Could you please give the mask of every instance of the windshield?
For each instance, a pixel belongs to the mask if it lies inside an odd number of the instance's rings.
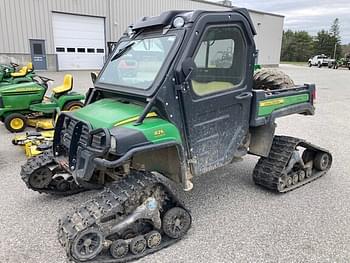
[[[143,90],[149,89],[155,79],[171,49],[177,36],[157,36],[159,37],[148,38],[137,40],[133,40],[130,42],[122,42],[114,52],[110,61],[102,73],[99,79],[99,82],[107,84],[132,87]]]

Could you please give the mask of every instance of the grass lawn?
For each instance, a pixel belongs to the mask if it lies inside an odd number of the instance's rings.
[[[301,66],[307,66],[307,62],[300,62],[286,61],[281,61],[280,64],[289,64]]]

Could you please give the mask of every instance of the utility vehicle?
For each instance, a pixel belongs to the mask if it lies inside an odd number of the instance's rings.
[[[6,65],[1,65],[0,68],[0,90],[3,86],[7,86],[13,84],[17,84],[25,82],[32,82],[34,77],[36,76],[32,63],[31,62],[17,71],[16,72],[16,68],[20,66],[19,65],[15,63],[10,63],[10,66]]]
[[[301,139],[283,136],[275,136],[275,120],[279,117],[295,114],[314,115],[315,84],[295,86],[289,77],[276,70],[259,70],[253,78],[256,52],[254,41],[255,30],[246,9],[234,9],[230,11],[168,11],[156,17],[145,17],[131,26],[126,34],[121,38],[89,92],[85,107],[74,112],[59,114],[54,135],[53,149],[31,159],[22,167],[21,176],[29,188],[42,193],[71,194],[87,189],[107,187],[102,193],[59,221],[58,237],[69,258],[76,262],[123,262],[136,259],[170,245],[182,238],[191,227],[191,214],[182,201],[182,190],[192,190],[192,177],[208,172],[237,160],[249,153],[261,157],[253,171],[253,180],[257,184],[277,192],[286,192],[306,184],[326,173],[331,166],[332,157],[329,152]],[[137,61],[134,75],[122,74],[123,67],[117,67],[125,58]]]
[[[53,128],[52,121],[52,116],[57,107],[62,110],[70,111],[75,110],[83,106],[82,100],[86,97],[84,95],[71,91],[73,87],[73,78],[71,74],[66,74],[62,85],[53,88],[53,94],[49,97],[45,97],[45,94],[48,88],[48,82],[53,80],[39,76],[40,81],[35,80],[30,82],[8,85],[0,88],[0,121],[3,121],[7,129],[12,132],[20,132],[24,130],[27,125],[39,128],[48,129]]]
[[[321,55],[317,55],[312,58],[309,59],[308,62],[309,67],[316,66],[320,68],[323,66],[327,66],[332,65],[335,63],[335,59],[331,59],[331,58],[323,54]]]

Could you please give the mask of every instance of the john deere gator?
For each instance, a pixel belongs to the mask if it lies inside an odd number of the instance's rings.
[[[87,98],[86,107],[72,112],[60,114],[56,126],[52,150],[30,159],[22,168],[21,175],[28,188],[43,193],[68,195],[89,189],[106,188],[103,192],[59,220],[58,237],[69,259],[78,262],[124,262],[136,259],[171,245],[181,239],[191,227],[191,215],[182,198],[183,190],[190,191],[193,187],[192,178],[228,164],[248,154],[261,156],[253,172],[253,180],[256,184],[278,193],[287,192],[302,186],[324,175],[331,167],[332,155],[326,150],[297,138],[275,135],[276,120],[280,117],[295,114],[314,115],[315,84],[295,85],[289,77],[279,71],[262,69],[254,75],[254,64],[257,52],[254,41],[255,29],[246,9],[234,9],[230,11],[169,11],[155,17],[145,17],[133,24],[119,41],[116,48],[105,64]]]

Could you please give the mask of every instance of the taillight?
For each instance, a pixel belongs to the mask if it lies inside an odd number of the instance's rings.
[[[311,95],[312,95],[312,98],[313,104],[316,100],[316,88],[314,88]]]

